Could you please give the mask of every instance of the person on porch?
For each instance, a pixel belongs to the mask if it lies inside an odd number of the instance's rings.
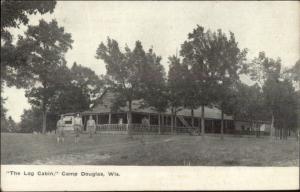
[[[145,131],[147,128],[148,132],[150,127],[149,120],[146,118],[148,117],[144,117],[142,120],[142,130],[143,132],[145,128]]]
[[[123,118],[119,118],[118,124],[123,124]]]

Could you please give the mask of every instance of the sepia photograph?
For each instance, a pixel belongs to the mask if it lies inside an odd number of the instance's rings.
[[[300,1],[121,1],[31,1],[1,0],[1,170],[1,191],[28,190],[177,190],[280,189],[299,189],[300,93]],[[244,169],[253,184],[250,186],[237,182],[226,188],[222,187],[227,176],[222,170],[236,170],[234,177],[238,179],[240,173]],[[43,187],[31,178],[41,179],[46,184],[45,178],[61,178],[77,183],[79,188],[58,187],[62,183],[55,181],[57,188]],[[259,171],[270,170],[266,175],[271,176],[278,170],[290,171],[294,174],[277,176],[284,179],[265,179],[267,189],[256,184],[264,174]],[[220,175],[219,181],[214,183],[209,176],[210,186],[197,183],[202,173]],[[21,182],[22,178],[30,179],[27,184],[16,186],[11,184],[17,181]],[[103,178],[101,188],[95,184],[96,178]],[[178,188],[182,175],[188,175],[182,185]],[[123,179],[129,182],[125,185],[116,185]],[[174,186],[171,178],[178,182]]]

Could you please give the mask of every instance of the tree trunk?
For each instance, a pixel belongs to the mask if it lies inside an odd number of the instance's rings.
[[[224,114],[222,109],[221,111],[221,139],[223,139],[224,129]]]
[[[175,112],[174,115],[175,113],[174,118],[174,129],[175,127],[174,132],[177,133],[177,114],[175,110]]]
[[[172,112],[171,115],[172,113],[171,118],[171,132],[173,135],[174,125],[174,119],[173,110]]]
[[[46,133],[46,129],[47,115],[46,103],[45,102],[43,98],[42,105],[42,133],[45,134]]]
[[[200,136],[201,132],[201,118],[198,118],[198,133]]]
[[[192,131],[194,131],[194,109],[191,109],[191,123]]]
[[[284,139],[287,140],[288,132],[288,128],[285,122],[284,125]]]
[[[272,112],[271,126],[270,134],[271,138],[275,136],[276,138],[277,136],[275,132],[276,130],[274,128],[274,124],[275,118],[274,117],[274,113]]]
[[[43,113],[42,116],[42,133],[45,134],[46,133],[46,129],[47,115],[47,111],[45,110],[41,113]]]
[[[130,135],[131,137],[132,133],[132,103],[130,100],[128,103],[127,121],[127,125],[128,125],[127,131],[128,135]]]
[[[205,118],[204,120],[205,106],[203,105],[201,105],[201,135],[204,136],[205,136]]]

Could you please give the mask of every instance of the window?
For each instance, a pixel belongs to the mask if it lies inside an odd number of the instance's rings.
[[[72,124],[72,117],[68,116],[70,117],[66,116],[68,117],[64,117],[64,122],[67,126],[68,125]]]
[[[68,120],[64,122],[66,123],[64,124],[72,124],[72,120]]]

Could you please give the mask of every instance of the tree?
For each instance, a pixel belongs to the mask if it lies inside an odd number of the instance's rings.
[[[291,70],[292,74],[292,76],[294,80],[295,81],[299,83],[300,81],[300,60],[298,60],[294,66],[293,66]]]
[[[281,61],[279,57],[277,60],[275,60],[266,56],[265,52],[260,52],[258,56],[253,59],[252,62],[248,63],[248,66],[246,72],[250,77],[253,81],[257,82],[260,87],[263,87],[264,83],[269,79],[277,80],[280,78],[281,66]]]
[[[6,114],[7,110],[4,106],[5,101],[6,99],[1,96],[1,121],[5,119],[6,119]]]
[[[181,47],[181,54],[184,58],[190,67],[194,76],[194,81],[197,82],[199,104],[202,108],[201,123],[202,131],[203,136],[205,131],[204,126],[204,106],[214,104],[212,103],[217,103],[220,107],[222,111],[222,118],[223,116],[223,112],[229,112],[232,107],[229,107],[228,99],[232,97],[230,93],[225,91],[228,88],[234,88],[234,84],[238,79],[238,71],[242,68],[247,50],[240,50],[233,34],[231,31],[229,38],[219,29],[217,32],[211,32],[210,30],[204,31],[204,27],[198,26],[188,36],[188,40],[183,43]],[[222,121],[221,132],[223,127],[223,119]],[[217,93],[213,92],[218,89]]]
[[[163,66],[160,64],[161,58],[154,53],[152,49],[150,49],[146,55],[146,60],[147,64],[146,66],[147,70],[144,71],[142,78],[141,97],[142,97],[144,102],[144,106],[150,107],[154,107],[159,114],[158,120],[159,122],[159,135],[161,132],[161,113],[165,111],[168,105],[168,103],[167,96],[168,98],[167,92],[165,76],[165,72]]]
[[[30,108],[32,109],[25,110],[21,116],[20,128],[20,132],[24,133],[41,132],[42,130],[41,124],[43,120],[42,113],[43,112],[39,109],[35,107]]]
[[[208,59],[208,63],[211,63],[212,69],[211,71],[213,75],[212,77],[213,81],[212,85],[216,88],[217,92],[215,97],[217,106],[219,106],[221,111],[221,137],[223,137],[224,129],[224,113],[229,114],[233,114],[236,103],[236,88],[239,81],[239,72],[243,67],[247,50],[245,49],[241,50],[238,46],[238,43],[235,39],[235,35],[231,32],[229,33],[229,37],[219,29],[217,32],[212,33],[209,39],[211,39],[210,48],[211,53]]]
[[[296,89],[299,90],[300,88],[300,60],[298,60],[295,64],[295,65],[290,68],[287,69],[282,72],[283,74],[282,73],[283,78],[288,79],[292,82],[294,83]]]
[[[171,122],[172,132],[174,129],[174,124],[176,127],[176,122],[175,120],[177,112],[180,111],[180,110],[183,105],[183,96],[184,92],[183,77],[184,75],[181,73],[183,72],[181,63],[180,59],[176,56],[172,56],[168,58],[169,60],[169,68],[167,84],[167,88],[168,104],[171,108],[172,117]]]
[[[200,91],[199,87],[199,81],[197,81],[197,75],[195,72],[196,70],[194,69],[198,66],[191,64],[190,66],[189,60],[185,59],[184,58],[182,64],[183,82],[184,86],[183,87],[183,106],[191,110],[191,126],[193,131],[194,129],[194,109],[197,109],[198,107],[201,103],[199,99],[200,95],[199,96]]]
[[[95,100],[100,96],[103,91],[104,86],[102,80],[96,75],[94,71],[87,67],[85,67],[75,62],[69,71],[67,68],[65,72],[65,78],[63,87],[57,89],[56,99],[52,103],[49,110],[57,115],[70,112],[81,112],[90,108],[90,106],[94,104]]]
[[[19,37],[17,44],[18,47],[22,48],[24,54],[28,56],[26,70],[29,73],[28,78],[30,85],[26,92],[26,97],[28,97],[30,103],[34,106],[41,108],[43,115],[43,134],[46,130],[46,124],[47,112],[55,95],[57,92],[58,87],[63,87],[64,85],[65,72],[67,71],[66,62],[63,55],[72,47],[71,45],[73,41],[71,38],[71,34],[65,32],[63,27],[59,27],[57,21],[53,20],[48,23],[41,19],[38,26],[29,26],[27,31],[25,33],[25,37]]]
[[[74,63],[71,69],[71,79],[72,77],[71,83],[76,87],[82,90],[82,94],[86,95],[87,98],[89,102],[89,105],[94,104],[95,100],[103,93],[105,87],[104,82],[101,76],[96,75],[94,71],[87,67],[85,67],[75,62]]]
[[[268,58],[264,52],[260,52],[258,57],[253,59],[248,68],[248,73],[252,79],[259,83],[263,94],[264,104],[265,109],[271,118],[271,136],[281,137],[279,139],[286,139],[291,129],[292,128],[296,127],[297,111],[297,94],[293,86],[293,81],[297,81],[297,64],[292,68],[288,70],[282,70],[280,58],[276,59]],[[293,73],[296,72],[296,75]]]
[[[26,87],[27,85],[24,77],[27,71],[21,68],[27,63],[22,61],[27,60],[18,53],[22,50],[15,46],[12,42],[12,35],[9,30],[11,28],[19,28],[20,24],[27,25],[29,21],[28,15],[39,13],[44,14],[48,12],[52,13],[56,5],[56,1],[14,1],[2,0],[1,3],[1,92],[5,81],[8,86]],[[3,109],[4,100],[1,94],[1,114],[6,112]]]
[[[5,0],[1,1],[1,38],[8,40],[12,40],[12,36],[8,29],[9,28],[13,27],[14,28],[18,27],[22,24],[26,25],[29,22],[28,15],[35,14],[37,13],[44,14],[48,12],[52,13],[56,5],[56,1],[27,1],[29,2],[23,1],[14,1]]]
[[[234,117],[238,119],[242,119],[250,121],[252,126],[254,120],[268,120],[268,116],[265,109],[264,104],[263,94],[261,89],[258,84],[255,84],[251,86],[241,83],[237,83],[237,88],[236,103],[234,111]]]
[[[197,83],[198,91],[199,91],[198,96],[199,105],[201,106],[201,133],[204,137],[205,131],[205,121],[204,116],[205,110],[204,112],[205,105],[211,104],[209,95],[209,91],[210,81],[208,80],[209,74],[209,65],[207,62],[207,58],[209,51],[210,43],[208,38],[209,32],[204,32],[204,28],[198,25],[193,31],[193,32],[188,34],[188,40],[183,43],[181,47],[180,54],[184,59],[186,64],[187,62],[193,70],[193,72],[195,79],[193,80]]]
[[[271,135],[274,135],[275,112],[276,108],[276,92],[277,86],[276,86],[279,81],[281,74],[281,61],[279,57],[277,60],[271,59],[273,58],[268,58],[264,52],[260,52],[258,57],[254,58],[252,62],[248,64],[247,74],[251,76],[249,77],[253,80],[256,81],[263,91],[265,103],[265,105],[270,114],[271,118]]]
[[[28,15],[40,13],[40,14],[44,14],[48,12],[52,13],[56,5],[56,1],[27,1],[29,2],[21,1],[14,1],[2,0],[1,3],[1,76],[3,81],[7,81],[9,86],[12,85],[20,86],[24,86],[23,82],[19,83],[17,77],[19,78],[23,76],[17,73],[22,69],[18,69],[27,63],[25,62],[20,62],[25,58],[21,58],[18,54],[20,50],[16,46],[12,44],[12,35],[9,30],[11,28],[19,28],[20,24],[27,25],[29,21]]]
[[[141,99],[145,91],[145,87],[149,85],[149,79],[153,80],[152,74],[150,72],[154,70],[161,70],[159,62],[161,58],[155,55],[152,49],[149,50],[148,53],[145,52],[140,41],[136,41],[134,49],[132,50],[127,46],[125,46],[125,50],[123,53],[120,49],[117,41],[109,38],[108,37],[106,46],[102,41],[96,52],[96,58],[104,60],[106,67],[107,71],[106,76],[106,80],[109,88],[115,93],[116,97],[115,106],[117,108],[125,103],[127,104],[128,110],[127,114],[128,130],[129,135],[131,135],[132,109],[132,101]]]
[[[286,139],[287,135],[287,131],[289,131],[291,127],[296,127],[297,123],[296,124],[297,114],[297,105],[296,94],[293,87],[291,82],[287,79],[281,80],[268,79],[265,83],[263,87],[263,92],[266,106],[269,111],[271,111],[272,115],[273,124],[275,128],[275,136],[281,139]]]

